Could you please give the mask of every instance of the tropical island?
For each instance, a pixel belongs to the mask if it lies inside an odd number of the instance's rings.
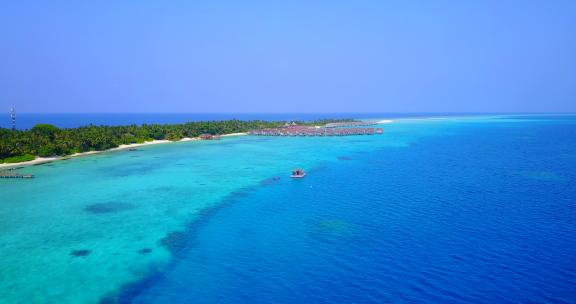
[[[158,141],[179,141],[185,139],[195,139],[204,134],[215,135],[241,134],[253,130],[258,130],[281,127],[289,122],[283,121],[272,121],[254,120],[250,121],[234,120],[227,120],[223,121],[202,121],[179,124],[151,124],[120,126],[101,126],[91,125],[75,128],[68,128],[62,129],[50,124],[39,124],[28,130],[16,130],[0,128],[0,164],[8,164],[26,162],[34,160],[38,157],[60,157],[84,153],[104,151],[113,149],[128,145],[143,144]],[[351,119],[322,119],[313,121],[299,121],[294,123],[301,126],[312,126],[325,125],[333,123],[355,122]]]

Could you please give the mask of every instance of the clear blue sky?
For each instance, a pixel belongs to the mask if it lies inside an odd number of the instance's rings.
[[[317,0],[255,1],[250,0],[140,1],[39,1],[17,0],[0,3],[0,108],[6,109],[14,104],[22,112],[479,112],[576,112],[576,0],[515,0],[451,1]]]

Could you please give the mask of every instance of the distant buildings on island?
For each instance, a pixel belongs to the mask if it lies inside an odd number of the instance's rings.
[[[260,136],[341,136],[364,135],[374,135],[383,133],[383,128],[362,128],[358,126],[367,126],[377,124],[374,122],[348,122],[330,123],[322,127],[316,126],[299,126],[294,122],[284,124],[283,127],[253,130],[248,132],[249,135]]]

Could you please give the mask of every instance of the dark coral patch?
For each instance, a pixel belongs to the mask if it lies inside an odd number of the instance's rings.
[[[120,202],[108,202],[106,203],[98,203],[90,205],[84,208],[85,211],[91,213],[95,214],[99,214],[114,213],[128,210],[136,208],[133,204]]]
[[[176,231],[168,233],[164,238],[163,238],[159,240],[159,244],[163,246],[173,253],[177,251],[181,248],[182,248],[185,243],[185,233],[180,231]]]
[[[109,295],[111,296],[107,296],[99,300],[98,304],[116,304],[120,303],[118,297],[115,295]]]
[[[70,255],[76,257],[82,257],[90,255],[91,251],[92,250],[74,250],[70,252]]]
[[[266,186],[264,185],[269,185],[277,182],[280,181],[280,177],[278,176],[274,176],[276,177],[269,178],[261,181],[260,184],[261,185]]]
[[[142,163],[138,162],[140,163],[125,164],[122,166],[109,167],[100,169],[110,176],[123,177],[137,175],[142,175],[158,170],[159,166],[153,163]]]
[[[138,253],[143,254],[147,254],[151,252],[153,250],[149,248],[144,248],[140,250],[139,249]]]
[[[249,191],[245,190],[237,190],[239,191],[232,192],[229,196],[229,198],[240,198],[248,196],[250,193]]]

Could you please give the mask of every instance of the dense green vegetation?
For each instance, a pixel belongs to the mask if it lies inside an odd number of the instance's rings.
[[[295,122],[299,125],[312,126],[322,126],[330,123],[343,122],[353,122],[357,120],[346,118],[348,119],[323,119],[312,121],[297,121]]]
[[[29,130],[12,130],[0,128],[0,162],[18,162],[31,160],[36,156],[46,157],[53,156],[62,156],[80,152],[108,150],[123,144],[142,143],[146,141],[165,139],[176,141],[186,137],[196,137],[203,133],[214,134],[227,134],[247,131],[253,129],[270,128],[282,126],[285,122],[228,120],[224,121],[191,122],[183,124],[165,125],[153,124],[121,126],[97,126],[91,125],[77,128],[65,129],[60,129],[54,126],[46,124],[39,124]],[[321,120],[312,122],[300,122],[306,125],[323,124],[338,121],[349,121],[347,120]]]
[[[14,156],[6,158],[2,160],[0,160],[0,163],[16,163],[34,160],[36,157],[32,155],[28,154],[24,154],[26,155],[16,156]]]

